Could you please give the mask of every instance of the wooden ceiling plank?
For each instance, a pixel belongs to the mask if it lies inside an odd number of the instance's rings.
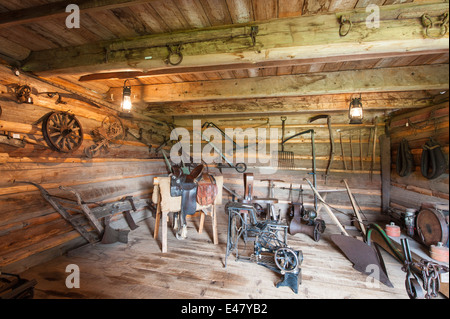
[[[152,29],[153,33],[163,33],[168,32],[171,30],[160,16],[154,9],[150,4],[141,4],[143,5],[132,6],[133,10],[137,16],[139,16],[142,21]]]
[[[65,1],[54,2],[34,7],[21,9],[0,13],[0,27],[13,26],[28,23],[32,23],[42,21],[53,18],[62,17],[67,17],[66,9],[68,5],[73,4],[74,0],[63,0]],[[105,10],[121,8],[136,4],[140,4],[148,2],[150,0],[81,0],[77,2],[81,12],[96,12]]]
[[[150,4],[153,8],[159,15],[164,22],[170,27],[171,31],[187,29],[190,27],[188,23],[176,4],[171,0],[159,0],[157,1],[152,1]]]
[[[112,31],[102,24],[97,22],[93,16],[95,16],[95,14],[92,15],[88,13],[82,13],[81,18],[83,22],[82,24],[83,28],[90,30],[93,33],[103,40],[111,40],[115,38],[116,38],[116,36]]]
[[[373,4],[374,5],[381,6],[384,4],[385,0],[358,0],[357,4],[356,4],[355,8],[367,8],[368,6]]]
[[[420,66],[395,68],[332,72],[325,72],[310,74],[292,75],[272,77],[249,78],[215,81],[207,81],[148,86],[136,88],[136,101],[147,103],[151,102],[226,99],[234,99],[293,96],[329,94],[337,94],[357,92],[361,93],[368,92],[386,92],[420,90],[448,89],[449,83],[449,69],[443,65],[426,65]],[[117,94],[121,93],[121,88],[113,88],[109,91]]]
[[[437,56],[435,54],[431,54],[429,55],[425,55],[419,56],[410,63],[409,65],[413,66],[414,65],[432,64],[433,61],[436,60]]]
[[[305,0],[303,11],[304,16],[306,14],[311,15],[326,12],[328,13],[331,2],[331,0]]]
[[[291,75],[292,74],[302,74],[309,73],[310,71],[311,65],[299,65],[301,66],[296,66],[292,67]]]
[[[226,0],[227,5],[232,19],[232,22],[236,24],[247,23],[253,21],[254,21],[254,16],[252,7],[251,0]]]
[[[8,39],[1,36],[0,37],[0,53],[13,59],[18,61],[23,60],[27,58],[31,52],[30,50]]]
[[[436,60],[435,58],[432,62],[434,64],[449,64],[449,52],[442,54],[436,56]]]
[[[152,29],[143,21],[137,13],[138,12],[133,10],[129,7],[125,8],[114,9],[110,10],[117,18],[127,29],[132,30],[138,35],[145,35],[154,33]]]
[[[256,38],[256,47],[251,46],[250,37],[237,37],[245,34],[249,35],[249,25],[228,26],[141,37],[128,40],[112,41],[57,50],[34,52],[24,66],[26,70],[37,72],[83,73],[119,69],[124,70],[171,69],[164,62],[168,53],[166,44],[182,42],[184,59],[181,67],[210,67],[214,65],[228,65],[238,63],[279,63],[276,61],[288,61],[304,59],[332,59],[337,56],[352,55],[362,58],[371,54],[378,55],[392,53],[403,54],[423,50],[448,50],[448,34],[441,39],[424,39],[421,24],[415,19],[401,19],[385,21],[378,30],[368,29],[365,23],[354,24],[352,31],[347,37],[339,37],[338,31],[339,25],[335,15],[326,14],[316,16],[273,20],[258,24],[259,32]],[[428,10],[428,4],[415,8],[423,12]],[[225,41],[223,37],[234,35],[233,40]],[[444,8],[445,2],[437,7]],[[405,8],[410,13],[410,7]],[[402,9],[396,9],[398,14]]]
[[[303,11],[304,0],[278,0],[278,18],[294,17],[302,15]]]
[[[204,11],[202,4],[199,0],[178,0],[177,2],[178,8],[183,15],[185,19],[189,25],[189,28],[201,28],[210,27],[211,25],[210,21],[209,21],[208,17]]]
[[[210,23],[212,26],[225,25],[232,24],[232,19],[225,0],[199,0],[202,4],[203,8],[206,13]]]
[[[383,5],[391,5],[405,3],[417,2],[419,1],[409,0],[386,0]]]
[[[91,16],[95,21],[98,24],[106,28],[115,35],[116,38],[123,38],[136,37],[137,35],[135,31],[127,28],[126,26],[121,23],[121,22],[114,14],[111,10],[103,10],[94,13],[96,14],[91,14]]]
[[[278,7],[277,0],[259,0],[255,1],[252,1],[252,4],[254,13],[255,21],[260,21],[273,19],[278,17]]]
[[[329,11],[332,12],[345,10],[349,10],[354,9],[356,5],[358,2],[358,0],[332,0],[329,7]]]
[[[54,49],[60,47],[53,42],[49,41],[45,38],[34,32],[25,26],[16,26],[9,28],[0,28],[0,35],[22,46],[27,48],[31,51],[38,51],[46,49]]]

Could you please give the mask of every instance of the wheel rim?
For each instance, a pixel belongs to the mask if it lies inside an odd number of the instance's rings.
[[[83,131],[80,123],[74,115],[63,112],[54,112],[49,114],[43,124],[43,134],[47,143],[51,148],[60,152],[67,153],[73,152],[79,148],[83,141]]]

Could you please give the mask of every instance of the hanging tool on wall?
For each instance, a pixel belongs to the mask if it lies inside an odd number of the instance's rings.
[[[327,119],[327,125],[329,133],[330,145],[329,161],[326,172],[325,179],[325,184],[327,184],[327,178],[329,177],[331,168],[334,160],[335,150],[334,136],[333,133],[331,125],[331,116],[329,115],[318,115],[313,117],[308,120],[308,123],[312,123],[317,120],[322,119]]]
[[[202,139],[206,141],[220,156],[227,164],[219,163],[217,167],[218,167],[219,171],[222,172],[222,168],[233,168],[239,173],[244,173],[247,169],[247,165],[244,163],[238,163],[235,165],[223,154],[222,150],[212,143],[210,139],[205,135],[201,132]]]
[[[211,127],[215,129],[219,132],[220,132],[223,137],[228,140],[232,142],[233,146],[233,151],[247,149],[250,147],[256,146],[258,145],[258,141],[254,144],[249,144],[242,146],[237,144],[232,137],[228,136],[223,130],[214,123],[212,122],[206,122],[202,125],[202,129]]]
[[[405,177],[409,176],[412,172],[414,168],[414,159],[409,146],[407,139],[403,138],[399,145],[397,149],[396,168],[396,170],[397,174],[401,177]]]
[[[283,143],[287,142],[287,141],[299,136],[310,133],[311,135],[312,154],[313,160],[312,167],[313,165],[312,172],[309,174],[313,175],[313,179],[314,187],[317,187],[316,161],[315,140],[315,132],[312,128],[308,130],[304,131],[296,134],[290,137],[283,141]],[[316,212],[317,210],[317,197],[315,193],[314,198],[314,206]]]
[[[89,99],[84,97],[77,94],[68,93],[54,92],[40,92],[39,95],[47,95],[48,98],[52,98],[56,96],[58,97],[55,102],[55,105],[62,104],[66,104],[68,103],[61,98],[65,98],[77,100],[88,104],[97,108],[101,108],[101,106]]]
[[[294,166],[294,153],[290,151],[286,151],[284,150],[285,144],[286,141],[284,140],[285,136],[285,122],[288,118],[284,116],[282,118],[281,116],[282,126],[282,132],[281,147],[281,151],[278,152],[278,168],[283,169],[292,169]]]
[[[97,128],[92,132],[94,139],[95,144],[85,148],[84,151],[85,155],[89,158],[92,158],[98,155],[102,151],[108,152],[110,147],[110,143],[114,140],[120,140],[124,138],[125,134],[125,130],[121,120],[117,117],[112,115],[104,118],[101,126]]]
[[[341,150],[342,160],[344,165],[344,169],[347,170],[347,164],[345,158],[344,146],[342,138],[342,131],[343,130],[339,129],[337,131],[339,134]]]
[[[441,149],[441,145],[432,138],[423,145],[423,149],[421,159],[421,172],[424,177],[431,180],[436,178],[445,173],[447,169],[447,162],[444,154]]]

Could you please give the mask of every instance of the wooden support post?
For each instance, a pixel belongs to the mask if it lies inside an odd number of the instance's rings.
[[[382,199],[382,213],[387,214],[389,208],[390,202],[390,196],[391,180],[390,176],[391,172],[391,140],[389,135],[384,135],[380,136],[380,147],[381,165]]]
[[[376,153],[377,137],[378,139],[377,134],[378,134],[377,129],[378,128],[376,124],[377,124],[377,117],[375,117],[374,122],[374,128],[373,143],[372,156],[371,171],[370,176],[370,180],[373,181],[373,172],[375,164]]]

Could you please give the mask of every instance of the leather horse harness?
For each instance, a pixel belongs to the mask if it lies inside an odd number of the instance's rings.
[[[421,169],[422,175],[428,179],[434,179],[446,172],[447,166],[446,162],[445,157],[441,149],[441,147],[437,142],[432,139],[428,140],[423,147],[421,159]]]
[[[421,172],[424,177],[431,180],[436,178],[445,173],[447,166],[445,158],[440,145],[431,138],[423,147],[420,166]],[[406,139],[404,139],[399,143],[396,164],[396,170],[398,175],[402,177],[409,176],[414,169],[414,159]]]
[[[193,169],[188,175],[178,166],[173,166],[170,182],[170,193],[171,197],[181,197],[181,208],[179,214],[174,216],[174,227],[177,231],[176,235],[178,239],[185,239],[187,234],[186,221],[186,216],[195,214],[197,210],[197,204],[204,206],[213,204],[218,193],[218,188],[215,180],[213,176],[203,172],[205,166],[202,163]]]

